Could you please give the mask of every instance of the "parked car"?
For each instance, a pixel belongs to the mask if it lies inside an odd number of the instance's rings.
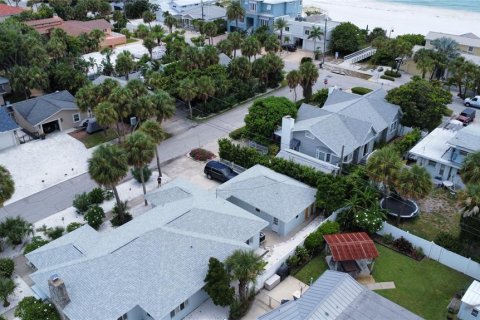
[[[282,47],[282,49],[290,52],[294,52],[298,49],[297,48],[295,44],[283,44]]]
[[[464,101],[464,105],[468,107],[471,107],[480,108],[480,96],[476,96],[472,98],[466,98]]]
[[[465,108],[460,114],[460,115],[456,117],[456,121],[457,120],[463,123],[463,126],[466,126],[474,121],[476,115],[476,111],[474,109],[470,108]]]
[[[205,165],[204,172],[209,180],[214,179],[218,181],[223,182],[227,181],[238,175],[238,173],[234,172],[231,168],[224,164],[218,161],[210,161]]]
[[[99,131],[103,130],[104,128],[97,123],[95,118],[88,118],[84,120],[81,125],[85,129],[88,134],[92,134]]]

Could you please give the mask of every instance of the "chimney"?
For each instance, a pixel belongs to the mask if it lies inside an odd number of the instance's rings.
[[[281,150],[290,149],[291,142],[292,136],[292,131],[294,127],[295,121],[291,116],[287,115],[282,118],[281,142]]]
[[[68,295],[66,287],[63,280],[59,278],[58,274],[53,274],[48,281],[49,290],[50,292],[50,296],[52,301],[57,307],[58,308],[63,309],[70,301],[70,299]]]

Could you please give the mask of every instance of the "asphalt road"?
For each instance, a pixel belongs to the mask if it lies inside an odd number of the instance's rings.
[[[166,130],[174,134],[171,138],[163,142],[159,147],[159,153],[162,164],[184,155],[194,148],[203,146],[225,136],[231,131],[244,125],[243,119],[252,102],[248,102],[236,108],[198,124],[185,119],[183,110],[179,110],[173,120],[166,123]],[[50,215],[67,208],[71,205],[75,195],[84,192],[89,191],[97,184],[90,179],[89,175],[86,173],[76,177],[6,206],[0,209],[0,218],[21,216],[32,223],[43,219]],[[331,73],[325,70],[320,70],[320,75],[313,92],[325,86],[323,80],[328,78],[328,86],[337,86],[346,89],[356,86],[363,86],[375,89],[383,86],[378,83]],[[293,90],[286,87],[270,93],[266,96],[284,96],[293,100],[294,96]],[[297,87],[297,97],[302,97],[302,89]]]

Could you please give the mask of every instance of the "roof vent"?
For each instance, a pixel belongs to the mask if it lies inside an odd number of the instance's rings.
[[[61,278],[57,275],[59,274],[53,274],[50,276],[50,280],[54,282],[60,279]]]

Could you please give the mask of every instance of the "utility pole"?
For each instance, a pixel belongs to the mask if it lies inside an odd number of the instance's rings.
[[[322,64],[322,68],[325,62],[326,43],[327,31],[327,17],[325,14],[325,18],[324,35],[323,47]]]
[[[201,19],[203,22],[204,18],[204,11],[203,0],[201,2]]]

